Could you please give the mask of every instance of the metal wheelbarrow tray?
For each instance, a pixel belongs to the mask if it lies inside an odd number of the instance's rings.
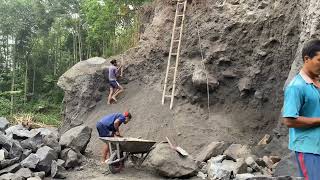
[[[133,163],[138,166],[140,166],[147,156],[150,151],[152,147],[156,142],[154,141],[135,138],[125,137],[127,138],[113,137],[100,137],[101,140],[109,145],[110,155],[110,157],[108,163],[108,167],[111,173],[116,173],[120,172],[120,171],[124,165],[124,161],[126,161],[129,157]],[[138,155],[135,154],[140,154],[140,158]]]
[[[132,154],[142,153],[146,153],[149,152],[151,147],[156,143],[155,141],[139,139],[137,138],[124,137],[126,138],[116,137],[100,137],[101,140],[106,143],[119,144],[121,151],[125,152],[129,152]]]

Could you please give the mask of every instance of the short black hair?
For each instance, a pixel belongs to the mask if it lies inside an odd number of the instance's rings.
[[[128,113],[127,117],[131,120],[132,117],[131,113],[128,112]]]
[[[114,59],[109,62],[113,65],[116,65],[117,63],[118,62]]]
[[[317,52],[320,52],[320,40],[318,39],[313,39],[304,44],[302,51],[302,58],[304,62],[304,57],[307,56],[311,58],[312,58],[317,55]]]

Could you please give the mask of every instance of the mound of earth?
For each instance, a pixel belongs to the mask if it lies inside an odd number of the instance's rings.
[[[283,94],[282,90],[286,80],[291,79],[301,65],[300,51],[303,43],[309,39],[319,35],[319,4],[314,0],[297,1],[283,0],[265,0],[261,1],[251,0],[216,0],[188,1],[187,15],[183,35],[175,101],[173,110],[169,110],[169,102],[161,106],[161,98],[175,9],[175,4],[170,0],[156,0],[141,9],[142,33],[139,45],[118,56],[107,59],[95,58],[80,62],[73,67],[60,77],[58,84],[65,92],[64,103],[64,122],[61,128],[62,132],[80,124],[84,124],[94,128],[97,120],[109,113],[130,110],[134,117],[132,122],[122,128],[125,136],[140,137],[161,141],[167,136],[171,137],[174,141],[191,153],[196,153],[205,145],[213,141],[222,141],[253,145],[267,133],[271,133],[273,129],[277,127],[282,104]],[[104,73],[111,59],[119,60],[124,59],[125,65],[124,78],[119,81],[125,86],[125,91],[116,104],[107,105],[106,100],[108,88]],[[96,155],[100,152],[101,143],[97,138],[97,132],[93,130],[93,136],[88,146]],[[210,87],[210,108],[207,107],[206,79],[202,72],[208,72]],[[200,47],[200,42],[203,48],[204,62],[203,68]],[[199,42],[198,31],[201,41]]]

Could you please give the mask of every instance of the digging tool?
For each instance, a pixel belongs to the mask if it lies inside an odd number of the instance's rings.
[[[171,142],[167,136],[166,139],[172,149],[176,151],[181,155],[185,157],[189,155],[188,152],[185,151],[185,150],[178,146],[174,146]]]

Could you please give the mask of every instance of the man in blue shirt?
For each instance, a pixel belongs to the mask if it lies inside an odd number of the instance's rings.
[[[119,131],[119,128],[122,123],[126,124],[130,121],[132,117],[130,113],[128,112],[124,112],[126,113],[113,113],[103,117],[102,119],[97,122],[96,127],[100,138],[101,137],[111,137],[115,136],[122,137]],[[105,162],[109,156],[109,146],[106,144],[104,144],[102,155],[102,162]]]
[[[320,40],[316,39],[310,41],[305,44],[302,50],[302,56],[304,63],[301,70],[288,85],[285,90],[283,113],[283,123],[289,127],[289,149],[296,152],[296,155],[301,175],[307,180],[316,180],[320,179],[320,85],[319,81],[320,69]]]

